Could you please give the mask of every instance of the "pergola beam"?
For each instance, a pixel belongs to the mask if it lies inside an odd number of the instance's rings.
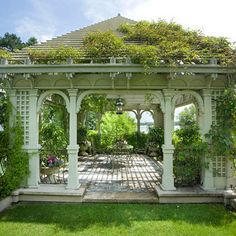
[[[153,73],[172,73],[206,74],[236,74],[236,66],[232,67],[223,66],[207,64],[208,65],[189,65],[167,66],[158,66],[152,67],[146,71],[142,65],[136,64],[60,64],[56,65],[36,64],[8,64],[6,65],[0,65],[0,74],[4,74],[8,73],[15,74],[20,74],[25,73],[23,74],[38,73],[146,73],[144,72]]]

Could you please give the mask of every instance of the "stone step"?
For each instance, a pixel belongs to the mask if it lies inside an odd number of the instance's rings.
[[[187,187],[177,188],[176,190],[170,191],[165,191],[158,185],[155,190],[157,194],[159,199],[159,203],[223,203],[224,201],[224,197],[223,190],[206,191],[197,186],[195,187]]]
[[[89,203],[157,203],[159,202],[157,197],[155,193],[151,193],[131,192],[88,192],[90,193],[86,193],[83,198],[83,202]]]

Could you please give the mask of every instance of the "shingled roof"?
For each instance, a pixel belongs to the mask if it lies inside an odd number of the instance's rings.
[[[110,31],[117,35],[118,36],[122,38],[123,34],[117,30],[120,25],[124,23],[134,24],[136,22],[127,18],[123,17],[120,14],[117,16],[92,25],[85,27],[81,29],[70,32],[64,35],[60,36],[57,37],[42,43],[30,47],[30,48],[41,49],[45,49],[50,48],[57,47],[61,45],[72,47],[77,47],[77,48],[81,47],[83,42],[83,38],[89,33],[98,31],[103,32]]]
[[[64,45],[63,46],[79,48],[83,45],[83,39],[88,33],[93,32],[99,32],[97,31],[103,32],[110,31],[117,35],[117,36],[122,37],[123,35],[122,33],[118,31],[119,26],[124,23],[134,24],[137,23],[136,21],[123,17],[119,14],[117,16],[91,25],[74,31],[68,33],[54,38],[41,43],[28,47],[32,49],[43,50],[49,50],[53,48],[58,48],[56,47]],[[15,60],[19,59],[20,60],[27,57],[27,48],[23,48],[20,52],[16,53],[13,53],[12,56]]]

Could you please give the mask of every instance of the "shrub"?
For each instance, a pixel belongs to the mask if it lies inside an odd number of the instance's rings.
[[[128,113],[123,113],[122,115],[118,115],[114,112],[106,112],[103,117],[102,119],[101,128],[101,139],[102,145],[106,146],[106,147],[114,145],[118,140],[122,140],[125,139],[126,135],[134,133],[136,129],[136,125],[134,119],[130,117],[129,117]]]
[[[147,139],[147,135],[148,134],[135,132],[130,134],[125,135],[125,140],[127,140],[128,144],[133,146],[135,150],[136,149],[142,149],[146,147]]]
[[[91,143],[92,147],[92,150],[93,154],[100,153],[105,153],[107,149],[105,145],[102,145],[101,140],[101,135],[99,135],[98,131],[94,130],[89,130],[88,133],[88,139]]]
[[[205,154],[207,147],[207,143],[203,142],[200,135],[198,125],[192,125],[190,126],[185,126],[180,129],[175,131],[174,138],[175,151],[174,154],[174,166],[175,184],[178,186],[193,186],[200,183],[200,175],[202,164],[202,158]]]

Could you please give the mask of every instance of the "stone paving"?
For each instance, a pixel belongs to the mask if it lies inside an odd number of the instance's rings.
[[[146,156],[141,154],[123,155],[104,155],[100,154],[100,155],[81,157],[78,158],[79,163],[78,167],[79,175],[79,180],[81,184],[85,184],[87,187],[87,192],[150,192],[154,192],[154,188],[160,181],[160,175],[161,171],[159,166],[153,160]]]

